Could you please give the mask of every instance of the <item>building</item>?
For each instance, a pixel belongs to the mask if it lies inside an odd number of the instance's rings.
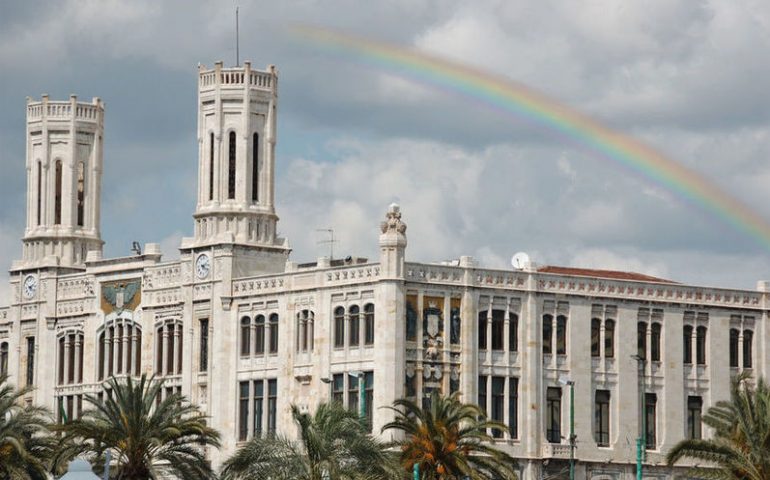
[[[210,424],[223,434],[223,449],[209,453],[216,467],[244,440],[273,430],[293,432],[289,409],[292,402],[308,410],[331,397],[356,410],[363,399],[375,432],[392,417],[390,411],[378,408],[404,396],[423,400],[431,391],[460,392],[510,428],[498,442],[521,460],[523,479],[537,479],[562,474],[570,453],[570,387],[574,387],[577,476],[584,479],[633,477],[637,440],[644,424],[647,449],[645,476],[664,478],[673,473],[662,465],[666,450],[683,438],[704,436],[699,419],[708,406],[728,396],[731,378],[745,369],[764,376],[769,362],[767,320],[770,288],[763,282],[756,291],[703,288],[633,273],[531,265],[526,260],[510,271],[485,269],[466,256],[453,263],[419,263],[406,260],[406,226],[398,205],[390,205],[380,226],[379,258],[319,259],[302,265],[290,260],[288,242],[276,236],[274,177],[278,78],[276,69],[224,68],[220,62],[212,69],[200,66],[198,106],[199,175],[193,237],[182,240],[180,260],[163,262],[157,243],[124,258],[102,258],[100,210],[104,106],[100,100],[27,101],[27,226],[23,240],[23,256],[11,268],[12,304],[0,309],[0,368],[17,384],[37,387],[26,399],[74,418],[83,409],[83,394],[102,394],[102,380],[112,375],[153,374],[165,380],[165,393],[182,392],[211,417]]]

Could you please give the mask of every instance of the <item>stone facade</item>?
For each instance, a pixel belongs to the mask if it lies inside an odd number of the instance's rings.
[[[199,175],[194,237],[182,240],[180,260],[164,262],[155,243],[131,257],[103,259],[99,229],[103,110],[102,102],[28,102],[28,209],[23,258],[9,272],[13,295],[10,306],[0,308],[0,365],[16,384],[36,386],[26,400],[77,417],[84,394],[99,394],[107,376],[149,373],[166,380],[166,393],[182,392],[210,416],[210,424],[222,433],[223,448],[209,453],[216,467],[247,438],[272,430],[293,434],[289,405],[312,410],[318,402],[335,399],[366,412],[376,433],[393,415],[381,407],[405,396],[421,401],[433,391],[460,392],[510,428],[498,443],[519,458],[525,480],[563,476],[569,454],[569,387],[574,385],[577,478],[632,478],[643,417],[649,432],[645,477],[671,477],[663,461],[666,450],[687,435],[699,435],[697,415],[728,395],[730,379],[746,368],[762,376],[770,363],[766,325],[770,298],[765,283],[755,291],[703,288],[630,273],[527,265],[513,270],[485,270],[467,256],[447,265],[406,261],[406,227],[397,204],[388,208],[379,239],[379,257],[373,261],[352,257],[299,264],[289,261],[289,243],[277,237],[273,197],[278,75],[275,69],[224,68],[220,65],[199,71]]]

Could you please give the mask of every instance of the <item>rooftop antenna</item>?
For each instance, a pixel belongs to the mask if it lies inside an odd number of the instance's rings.
[[[236,67],[240,67],[239,58],[239,8],[240,7],[236,6],[236,40]]]
[[[334,244],[339,241],[334,238],[334,231],[331,227],[326,229],[316,229],[316,231],[329,233],[330,237],[328,240],[321,240],[316,243],[319,244],[329,244],[330,250],[330,261],[333,260],[334,248]]]

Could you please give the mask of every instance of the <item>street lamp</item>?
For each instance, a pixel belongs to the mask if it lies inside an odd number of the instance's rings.
[[[642,480],[643,476],[643,466],[642,462],[646,452],[646,421],[645,388],[645,379],[646,359],[638,354],[630,356],[637,361],[637,370],[639,394],[640,428],[639,436],[637,438],[637,480]]]
[[[569,385],[570,389],[570,433],[569,438],[570,448],[569,471],[569,476],[570,480],[575,480],[575,468],[574,470],[575,463],[574,454],[576,446],[576,436],[574,432],[574,388],[575,382],[565,377],[560,377],[558,381],[562,385]]]

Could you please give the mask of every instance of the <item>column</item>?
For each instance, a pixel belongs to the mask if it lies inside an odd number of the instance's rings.
[[[168,350],[167,352],[169,346],[168,341],[169,338],[168,325],[164,325],[161,329],[162,333],[162,344],[164,347],[164,351],[161,352],[161,375],[167,375],[168,369]]]
[[[82,355],[82,336],[78,333],[75,337],[75,354],[74,377],[74,383],[82,383],[82,367],[81,363]]]
[[[70,364],[69,357],[71,346],[69,339],[69,333],[64,338],[64,375],[62,384],[69,384],[69,372],[72,367]]]
[[[111,355],[113,367],[111,370],[112,375],[117,375],[118,355],[118,350],[117,345],[120,340],[116,335],[117,333],[117,326],[114,326],[111,330],[112,334],[110,338],[111,348]]]
[[[102,375],[102,379],[106,380],[108,376],[109,368],[109,359],[111,354],[110,347],[109,339],[107,335],[107,330],[105,327],[104,331],[103,344],[103,356]]]
[[[173,328],[173,359],[172,357],[173,370],[172,374],[176,374],[181,371],[181,365],[179,364],[180,354],[180,344],[181,324],[173,324],[169,327]]]

